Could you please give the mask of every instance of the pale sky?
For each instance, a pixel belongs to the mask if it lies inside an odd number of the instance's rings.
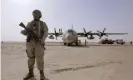
[[[98,30],[102,31],[104,27],[108,29],[104,32],[125,32],[129,33],[128,35],[120,36],[110,36],[108,37],[113,39],[122,38],[127,41],[133,40],[133,0],[2,0],[1,17],[1,25],[2,23],[1,32],[2,32],[1,37],[2,41],[23,41],[27,38],[19,33],[24,28],[22,28],[19,26],[18,26],[20,22],[25,22],[23,23],[27,24],[27,22],[32,20],[32,12],[34,9],[38,9],[42,11],[43,16],[41,19],[45,21],[47,23],[49,30],[49,32],[53,32],[55,27],[56,29],[62,28],[63,30],[64,31],[70,28],[71,28],[72,23],[74,28],[77,32],[83,32],[83,28],[86,28],[86,31],[90,31],[91,29],[94,33],[95,32]],[[97,38],[93,41],[98,40],[98,36],[94,36]]]

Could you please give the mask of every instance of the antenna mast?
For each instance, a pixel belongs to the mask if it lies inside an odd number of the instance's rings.
[[[73,23],[72,25],[72,31],[73,29]]]

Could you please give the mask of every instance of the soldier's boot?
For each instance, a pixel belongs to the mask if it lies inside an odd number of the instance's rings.
[[[40,80],[46,80],[46,76],[45,78],[43,70],[40,70]]]
[[[34,77],[33,69],[29,69],[29,73],[23,78],[23,80],[27,80],[33,77]]]

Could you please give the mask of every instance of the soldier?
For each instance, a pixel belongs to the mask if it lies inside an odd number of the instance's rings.
[[[132,41],[130,41],[131,46],[132,45]]]
[[[29,72],[26,76],[25,78],[24,76],[24,80],[26,80],[32,77],[34,77],[34,73],[33,71],[35,60],[36,58],[37,66],[37,67],[40,72],[40,80],[45,80],[46,78],[44,75],[44,71],[43,73],[44,69],[44,50],[45,50],[44,46],[41,46],[45,44],[44,42],[48,35],[48,28],[45,22],[41,21],[40,19],[42,16],[41,12],[38,10],[34,10],[32,14],[33,14],[33,18],[35,19],[30,22],[29,21],[26,27],[29,28],[38,36],[39,40],[40,41],[35,41],[37,40],[33,38],[35,37],[31,37],[31,38],[30,42],[27,42],[26,45],[26,52],[28,56],[28,64]],[[22,30],[21,32],[23,35],[27,35],[27,34],[26,30]]]

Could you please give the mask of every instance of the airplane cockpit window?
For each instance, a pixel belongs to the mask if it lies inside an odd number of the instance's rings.
[[[76,32],[74,30],[70,29],[67,31],[69,34],[76,35]]]
[[[68,34],[69,33],[75,32],[72,30],[68,30]]]
[[[74,30],[70,29],[65,32],[63,33],[65,34],[69,34],[76,35],[76,32]]]

